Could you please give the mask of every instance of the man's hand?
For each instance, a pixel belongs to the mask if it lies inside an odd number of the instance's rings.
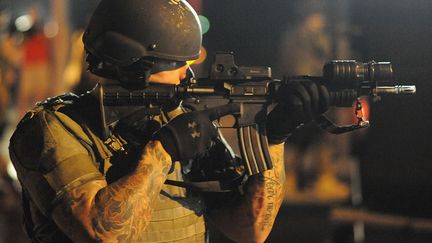
[[[284,142],[295,129],[303,124],[312,120],[317,116],[327,111],[330,103],[329,93],[326,87],[309,80],[303,80],[299,81],[291,81],[281,86],[276,94],[276,100],[279,104],[269,113],[267,121],[267,133],[270,144],[276,144]]]
[[[236,104],[230,104],[213,108],[202,111],[197,111],[181,114],[162,127],[154,136],[155,139],[161,141],[164,148],[170,155],[173,161],[179,161],[199,158],[210,147],[211,143],[217,136],[217,130],[212,121],[229,114],[232,114],[239,111],[239,106]]]

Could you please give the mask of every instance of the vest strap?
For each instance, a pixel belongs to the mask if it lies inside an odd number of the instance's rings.
[[[243,186],[247,179],[247,176],[241,176],[229,181],[222,181],[216,180],[208,181],[194,182],[178,181],[166,179],[165,184],[185,188],[193,191],[202,192],[218,192],[222,193],[227,192],[231,192],[236,190],[243,194]]]

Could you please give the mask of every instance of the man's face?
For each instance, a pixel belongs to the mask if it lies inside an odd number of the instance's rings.
[[[150,83],[168,84],[172,84],[176,85],[180,84],[180,81],[186,78],[187,74],[187,69],[188,71],[189,65],[187,64],[177,69],[167,71],[163,71],[150,75],[149,80]]]

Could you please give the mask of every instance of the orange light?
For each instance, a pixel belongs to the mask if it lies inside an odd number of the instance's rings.
[[[362,113],[365,120],[369,120],[370,116],[370,109],[369,100],[367,98],[361,97],[360,100],[362,107],[362,112],[361,110],[359,114],[361,114]],[[353,119],[356,120],[357,120],[356,116],[354,115],[353,114]],[[355,105],[353,108],[353,113],[354,113],[356,108],[355,109]]]
[[[203,47],[202,46],[200,50],[201,52],[199,58],[195,60],[187,61],[188,65],[197,65],[202,63],[206,60],[207,56],[207,52],[205,48]]]

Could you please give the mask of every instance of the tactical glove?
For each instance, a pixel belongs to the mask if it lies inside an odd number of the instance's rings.
[[[181,161],[185,160],[196,159],[203,155],[209,148],[212,142],[217,136],[217,129],[212,122],[212,121],[229,114],[232,114],[239,111],[239,105],[235,104],[230,104],[213,108],[202,111],[197,111],[181,114],[162,127],[159,131],[154,134],[154,139],[159,140],[162,144],[164,148],[170,155],[173,161]]]
[[[329,93],[326,87],[309,80],[300,80],[296,81],[290,81],[282,85],[277,91],[275,95],[275,98],[278,103],[274,109],[270,113],[267,118],[267,134],[269,143],[274,144],[285,142],[286,140],[294,130],[304,124],[313,120],[314,118],[328,110],[330,103]]]

